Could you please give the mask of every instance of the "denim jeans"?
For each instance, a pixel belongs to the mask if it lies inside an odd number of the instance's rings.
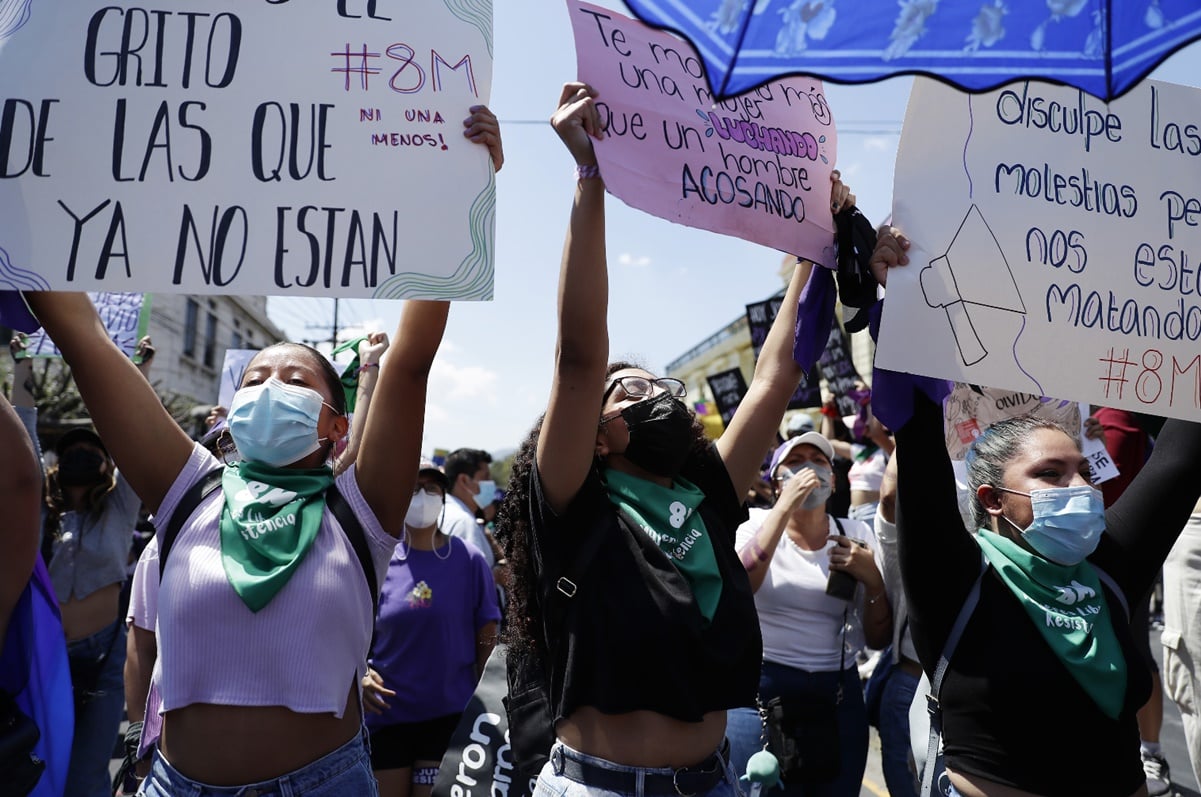
[[[760,683],[760,696],[764,702],[781,695],[785,700],[832,694],[841,682],[843,695],[837,709],[840,767],[838,776],[830,781],[819,783],[793,782],[784,784],[783,797],[859,797],[867,759],[869,739],[867,717],[857,668],[852,666],[842,671],[812,672],[764,661]]]
[[[75,797],[111,797],[112,792],[109,765],[114,749],[124,709],[124,668],[126,657],[126,627],[120,619],[96,633],[68,644],[68,658],[94,662],[107,653],[107,657],[88,698],[76,706],[73,740],[65,794]]]
[[[241,786],[225,787],[210,786],[187,778],[172,767],[156,748],[153,756],[151,770],[138,793],[139,797],[350,797],[378,797],[377,785],[371,770],[366,731],[337,749],[299,769],[275,779]]]
[[[736,777],[740,778],[745,774],[750,757],[764,748],[762,720],[757,708],[746,707],[728,710],[727,715],[727,724],[726,735],[730,743],[730,764]]]
[[[651,774],[672,774],[672,769],[645,768],[625,766],[579,752],[557,741],[552,750],[551,760],[544,766],[537,779],[533,797],[669,797],[665,794],[648,792],[641,788],[626,792],[610,791],[582,784],[567,777],[556,769],[555,760],[559,750],[564,757],[605,769],[621,772]],[[737,779],[727,761],[725,777],[709,790],[695,797],[740,797]]]
[[[915,777],[910,767],[910,740],[909,709],[921,679],[904,671],[898,665],[893,671],[886,682],[881,695],[879,729],[883,773],[891,797],[916,797]]]

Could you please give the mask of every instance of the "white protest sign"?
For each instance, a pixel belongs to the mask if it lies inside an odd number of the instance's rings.
[[[988,94],[967,95],[926,79],[914,83],[897,160],[893,217],[911,240],[910,265],[890,271],[877,362],[885,368],[1167,416],[1201,419],[1201,287],[1195,263],[1201,240],[1201,90],[1148,80],[1109,106],[1078,90],[1038,83],[1016,84]]]
[[[148,332],[151,298],[141,293],[115,292],[89,293],[100,318],[113,341],[125,355],[132,358],[137,348],[138,341]],[[61,352],[44,330],[39,329],[25,337],[25,344],[20,357],[61,358]]]
[[[1079,435],[1082,453],[1088,461],[1090,470],[1090,480],[1095,486],[1118,476],[1119,470],[1107,450],[1102,439],[1094,439],[1087,436],[1085,429],[1085,422],[1090,416],[1090,405],[1080,402],[1079,409],[1081,421]]]
[[[579,78],[598,91],[597,106],[606,135],[594,145],[606,188],[628,205],[673,222],[743,238],[832,267],[834,263],[834,225],[830,204],[830,176],[836,160],[837,144],[834,122],[821,81],[805,77],[771,82],[737,97],[715,104],[707,84],[702,61],[688,42],[607,9],[575,0],[567,0],[575,37]]]
[[[462,136],[469,107],[488,102],[492,70],[492,0],[183,0],[161,10],[97,0],[17,0],[26,13],[3,13],[7,0],[0,5],[0,244],[15,269],[36,272],[37,286],[0,272],[1,287],[150,292],[489,299],[492,291],[495,190],[488,150]]]
[[[256,349],[227,349],[225,355],[221,372],[221,378],[217,400],[217,404],[227,409],[231,406],[232,398],[240,385],[247,365],[254,356],[260,352]]]
[[[1029,414],[1054,422],[1069,430],[1082,424],[1078,403],[1044,398],[1036,394],[1022,393],[1001,389],[957,383],[944,401],[943,410],[946,445],[951,458],[957,460],[965,459],[974,440],[995,423],[1016,416]]]

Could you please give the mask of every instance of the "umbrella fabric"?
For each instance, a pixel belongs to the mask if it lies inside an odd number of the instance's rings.
[[[1041,79],[1073,85],[1107,101],[1124,93],[1173,52],[1201,36],[1201,6],[1194,0],[984,0],[973,2],[945,0],[625,0],[633,12],[646,23],[678,32],[693,44],[703,59],[716,100],[734,96],[786,74],[807,74],[832,82],[865,83],[901,74],[926,74],[971,91],[987,90],[1018,79]]]

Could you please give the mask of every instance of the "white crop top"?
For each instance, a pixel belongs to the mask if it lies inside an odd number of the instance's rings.
[[[888,457],[883,450],[878,448],[869,456],[861,461],[857,458],[865,447],[855,443],[853,450],[855,455],[848,476],[851,490],[860,491],[879,492],[887,464]]]

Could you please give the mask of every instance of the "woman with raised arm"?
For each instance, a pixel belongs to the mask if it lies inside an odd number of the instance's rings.
[[[1014,797],[1082,795],[1138,796],[1147,794],[1136,715],[1150,693],[1150,677],[1132,639],[1128,608],[1144,598],[1201,492],[1195,464],[1201,445],[1201,424],[1168,419],[1146,465],[1119,500],[1105,510],[1101,493],[1089,484],[1089,466],[1075,438],[1057,424],[1028,415],[995,423],[976,439],[968,455],[968,477],[976,534],[965,532],[958,508],[955,478],[946,449],[941,406],[914,389],[914,412],[909,420],[892,419],[903,455],[898,464],[897,517],[900,565],[914,647],[927,674],[934,673],[962,607],[979,578],[978,601],[949,660],[939,697],[945,762],[952,793],[966,797]],[[906,264],[908,243],[895,228],[882,230],[872,266],[882,283],[888,268]]]
[[[716,445],[710,443],[684,402],[685,384],[627,363],[608,363],[604,189],[591,142],[602,135],[594,91],[585,84],[566,84],[551,122],[577,164],[577,183],[560,276],[556,362],[547,412],[518,452],[498,522],[514,573],[508,630],[511,655],[535,655],[546,671],[556,742],[538,779],[539,795],[588,790],[656,794],[734,794],[736,789],[723,744],[726,709],[754,702],[761,657],[761,644],[750,585],[734,548],[734,531],[747,514],[741,505],[802,374],[791,358],[792,336],[803,269],[799,264],[738,413]],[[851,200],[844,185],[834,182],[832,204],[836,209]]]
[[[336,371],[320,353],[300,344],[275,344],[251,359],[229,409],[228,425],[243,461],[221,470],[220,488],[204,497],[184,521],[170,549],[160,540],[164,566],[158,606],[159,655],[153,684],[161,698],[162,729],[143,795],[376,795],[363,729],[359,690],[374,620],[369,582],[382,583],[413,492],[422,437],[428,375],[445,327],[448,303],[411,300],[405,304],[387,361],[381,368],[355,463],[335,479],[326,461],[335,442],[347,434],[344,391]],[[161,535],[187,492],[222,464],[176,425],[153,391],[112,343],[85,294],[34,293],[29,303],[72,367],[77,384],[107,449],[154,517]],[[494,115],[478,106],[467,123],[466,137],[489,146],[495,163],[500,163],[500,139]],[[356,526],[361,556],[348,535]],[[339,502],[349,511],[333,513]]]

